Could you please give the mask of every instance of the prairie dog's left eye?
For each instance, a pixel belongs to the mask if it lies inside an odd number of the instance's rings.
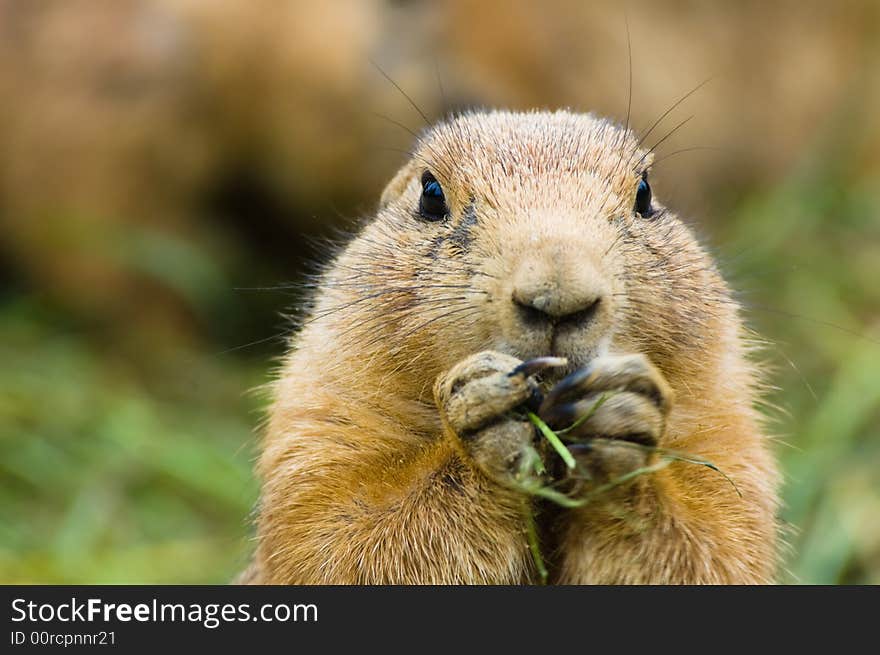
[[[634,211],[643,217],[648,217],[653,214],[652,203],[652,195],[651,188],[647,180],[647,172],[644,172],[641,179],[638,184],[634,207]]]
[[[429,221],[437,221],[441,220],[447,216],[449,212],[446,202],[445,195],[440,184],[436,179],[429,171],[425,171],[422,177],[422,191],[419,203],[419,213],[422,218]]]

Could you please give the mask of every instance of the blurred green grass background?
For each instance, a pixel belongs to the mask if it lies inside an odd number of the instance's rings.
[[[0,539],[0,578],[7,582],[35,582],[110,583],[123,581],[193,583],[226,579],[246,560],[247,518],[257,491],[251,473],[252,433],[256,420],[256,402],[241,393],[260,380],[260,370],[243,362],[212,361],[209,355],[181,351],[176,364],[145,377],[124,362],[109,360],[99,344],[91,343],[74,329],[58,332],[58,323],[27,302],[4,305],[2,340],[5,427],[0,445],[0,502],[4,508]]]
[[[200,583],[229,581],[245,564],[252,546],[249,518],[259,491],[252,470],[265,398],[256,390],[269,380],[287,328],[279,315],[300,302],[295,290],[271,288],[296,280],[321,251],[304,243],[369,211],[411,137],[373,115],[374,110],[417,129],[419,116],[368,64],[376,58],[433,118],[449,105],[576,106],[623,118],[626,105],[626,33],[614,4],[554,3],[488,3],[295,2],[287,4],[124,0],[110,4],[87,1],[0,4],[0,113],[0,574],[0,583]],[[767,411],[785,476],[783,518],[787,543],[781,582],[880,584],[880,154],[877,10],[873,2],[706,5],[671,1],[632,3],[634,125],[647,126],[680,94],[719,70],[722,81],[688,101],[697,119],[660,149],[655,192],[683,213],[712,248],[740,296],[749,325],[768,342],[762,357],[772,369]],[[695,145],[714,149],[670,156]]]

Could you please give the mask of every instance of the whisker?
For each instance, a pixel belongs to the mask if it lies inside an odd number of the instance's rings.
[[[628,131],[631,116],[632,96],[632,81],[633,77],[632,70],[632,58],[631,35],[628,20],[628,16],[624,10],[624,12],[627,40],[628,62],[628,95],[627,110],[624,133]]]
[[[710,77],[702,81],[695,87],[681,97],[670,106],[650,127],[640,138],[637,144],[637,149],[645,140],[662,121],[667,116],[684,101],[714,78]]]
[[[261,339],[256,340],[251,342],[212,353],[210,356],[217,357],[241,350],[269,342],[278,339],[288,336],[288,330],[283,331]]]
[[[316,285],[311,288],[320,288],[324,287],[328,288],[345,289],[382,289],[386,288],[395,290],[406,291],[412,291],[412,287],[408,286],[381,285],[368,283],[348,282],[344,281],[338,282],[329,281],[322,284]],[[481,289],[475,289],[471,285],[463,284],[422,284],[418,286],[420,290],[427,289],[454,289],[471,290],[475,292],[488,293]]]
[[[688,122],[695,117],[691,115],[673,128],[649,149],[635,164],[634,168],[637,169],[647,156],[649,156],[655,149],[669,138]]]
[[[450,317],[448,316],[459,314],[466,311],[473,312],[477,311],[471,305],[452,310],[441,315],[430,319],[422,323],[401,335],[400,338],[405,338],[435,322]]]
[[[423,110],[415,102],[400,86],[396,81],[391,78],[381,66],[374,60],[370,57],[369,61],[387,81],[391,83],[404,97],[412,107],[416,110],[423,120],[426,126],[430,127],[431,122]]]
[[[466,316],[476,315],[480,311],[471,306],[462,306],[443,313],[438,316],[433,317],[400,334],[393,335],[399,343],[408,337],[435,322],[449,317],[455,315],[460,315],[465,312]],[[387,339],[387,335],[379,333],[373,338],[365,342],[358,344],[362,347],[368,348]],[[374,325],[373,330],[378,329]],[[382,323],[378,324],[381,328]]]
[[[315,321],[351,307],[362,302],[375,299],[383,296],[395,294],[402,296],[411,295],[413,290],[407,289],[392,289],[366,295],[338,306],[332,307],[312,317],[302,325],[306,325]],[[425,304],[453,300],[467,300],[467,296],[450,296],[452,297],[429,298],[420,298],[418,303]]]
[[[690,152],[703,150],[707,150],[725,152],[729,152],[729,149],[717,147],[691,147],[674,151],[671,153],[667,154],[660,158],[654,160],[653,164],[656,165],[665,160],[670,158],[675,155]]]
[[[376,117],[382,119],[395,126],[398,127],[406,132],[415,139],[417,140],[421,137],[411,128],[405,124],[384,114],[375,111],[371,113]]]
[[[426,166],[431,167],[441,165],[443,160],[439,153],[423,140],[421,136],[414,131],[405,124],[378,112],[373,112],[373,115],[384,120],[396,126],[405,131],[415,139],[421,146],[426,148],[436,159],[436,162],[429,162],[424,158],[414,154],[410,153],[413,158],[418,159],[423,162]]]
[[[825,327],[838,330],[864,340],[870,343],[880,346],[880,340],[875,339],[865,334],[831,322],[774,308],[757,305],[741,301],[739,305],[748,311],[753,310],[776,314],[791,318],[802,320]]]
[[[448,113],[449,109],[449,105],[440,74],[439,63],[435,55],[433,59],[435,75],[441,97],[444,115]]]
[[[627,110],[624,129],[619,151],[618,167],[623,160],[623,156],[626,149],[626,134],[628,133],[631,116],[633,71],[632,68],[632,50],[630,29],[628,21],[628,16],[624,7],[624,16],[627,41],[628,69],[628,83]],[[604,201],[603,206],[600,211],[604,210]]]

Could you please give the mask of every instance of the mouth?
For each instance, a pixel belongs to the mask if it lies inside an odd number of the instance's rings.
[[[612,336],[610,332],[604,330],[587,333],[563,329],[552,329],[544,331],[540,331],[500,334],[494,345],[495,349],[513,356],[525,362],[547,358],[565,359],[564,363],[541,367],[535,373],[536,379],[542,383],[552,384],[559,381],[568,375],[586,366],[597,357],[607,354],[611,346]]]
[[[596,357],[607,353],[613,338],[610,330],[574,330],[554,327],[546,330],[523,331],[503,330],[497,343],[498,349],[517,357],[524,361],[540,357],[559,357],[568,359],[570,372],[584,366]]]

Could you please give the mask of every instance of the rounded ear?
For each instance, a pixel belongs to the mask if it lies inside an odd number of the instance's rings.
[[[379,204],[379,208],[382,209],[401,196],[412,179],[416,172],[416,166],[414,162],[409,162],[400,170],[388,184],[381,195]]]

